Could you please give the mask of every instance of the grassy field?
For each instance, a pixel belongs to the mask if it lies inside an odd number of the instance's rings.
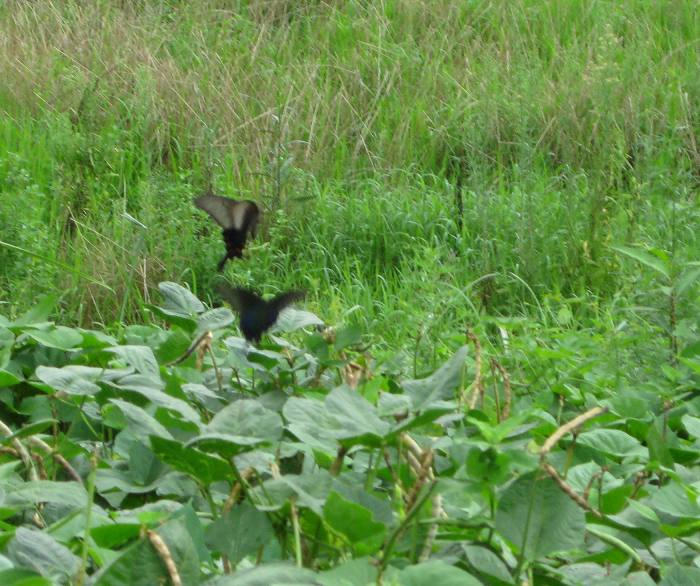
[[[700,583],[700,26],[698,0],[458,0],[42,1],[4,0],[0,10],[0,584],[177,584],[211,586],[286,583],[314,586],[414,586],[430,584],[665,586]],[[270,295],[289,288],[307,289],[306,308],[334,327],[318,328],[308,311],[285,311],[278,334],[251,348],[240,336],[233,311],[215,306],[216,265],[224,251],[219,228],[193,205],[193,197],[209,189],[234,198],[255,199],[265,211],[259,237],[247,248],[247,259],[228,263],[225,278]]]
[[[155,284],[163,279],[185,283],[206,299],[222,247],[217,228],[191,205],[192,196],[212,185],[217,193],[258,200],[267,212],[262,236],[250,249],[247,261],[228,264],[228,279],[270,292],[293,286],[309,289],[309,307],[331,323],[356,322],[379,343],[414,351],[431,364],[463,341],[466,325],[479,328],[495,316],[526,319],[540,324],[605,331],[629,320],[652,334],[669,328],[668,300],[654,272],[612,248],[626,245],[667,259],[671,282],[699,253],[699,22],[695,1],[454,2],[381,1],[377,2],[26,2],[6,1],[0,6],[0,303],[8,316],[29,308],[43,293],[60,291],[62,322],[113,327],[140,320]],[[692,314],[692,288],[677,303],[675,321]]]

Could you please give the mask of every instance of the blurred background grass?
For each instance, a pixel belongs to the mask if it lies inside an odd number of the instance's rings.
[[[223,246],[218,228],[192,206],[191,198],[212,184],[216,193],[259,201],[267,213],[262,237],[251,245],[247,260],[227,265],[228,279],[271,293],[290,286],[310,289],[309,307],[331,323],[355,321],[385,344],[407,348],[419,342],[426,357],[444,354],[463,340],[465,327],[489,316],[513,316],[576,327],[611,328],[631,311],[654,327],[663,327],[634,308],[643,305],[665,311],[649,272],[610,248],[621,244],[650,247],[671,257],[675,267],[698,257],[700,15],[694,0],[631,0],[548,2],[528,0],[458,1],[226,1],[26,2],[8,0],[0,5],[0,311],[11,315],[32,305],[44,292],[61,291],[64,322],[113,326],[142,319],[154,285],[163,280],[185,282],[206,299]],[[678,304],[679,316],[692,315],[696,291]]]

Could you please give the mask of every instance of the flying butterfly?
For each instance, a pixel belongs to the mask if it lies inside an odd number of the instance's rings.
[[[229,302],[234,310],[240,313],[240,328],[245,338],[250,342],[258,343],[263,333],[275,324],[281,311],[286,307],[296,301],[304,298],[306,292],[297,290],[285,292],[267,301],[251,290],[242,288],[234,288],[221,284],[217,289],[224,299]]]
[[[194,201],[195,205],[209,214],[222,228],[222,234],[226,249],[226,254],[216,267],[220,272],[228,259],[241,258],[248,234],[254,237],[260,213],[258,206],[253,201],[247,200],[239,201],[224,197],[211,194],[207,194],[197,197]]]

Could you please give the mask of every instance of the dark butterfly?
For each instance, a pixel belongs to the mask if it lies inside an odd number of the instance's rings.
[[[221,284],[217,289],[224,299],[230,303],[233,309],[240,313],[240,328],[246,340],[258,343],[263,333],[271,327],[277,320],[280,312],[286,307],[296,301],[304,298],[305,291],[291,291],[283,293],[267,301],[263,299],[253,291],[241,288],[233,288]]]
[[[241,258],[248,234],[254,237],[260,213],[258,206],[251,200],[239,201],[224,197],[211,194],[206,194],[198,197],[194,200],[195,205],[209,214],[223,229],[222,234],[226,249],[226,254],[216,267],[220,272],[228,259]]]

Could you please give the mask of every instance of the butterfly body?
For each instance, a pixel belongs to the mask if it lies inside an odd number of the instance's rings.
[[[290,291],[279,295],[267,301],[251,290],[240,288],[233,288],[226,286],[220,286],[219,291],[222,295],[240,315],[240,329],[246,339],[250,342],[258,343],[264,332],[274,325],[283,309],[295,301],[304,297],[304,291]]]
[[[261,304],[241,313],[240,318],[240,328],[245,338],[256,343],[258,343],[263,332],[267,331],[276,321],[279,315],[279,311],[274,311],[267,307],[267,304]]]
[[[222,228],[222,235],[226,248],[226,254],[216,267],[221,271],[228,259],[242,258],[248,234],[254,236],[260,213],[258,206],[253,201],[247,200],[240,201],[211,194],[205,194],[193,200],[197,207],[207,212]]]
[[[228,259],[241,258],[243,257],[243,250],[245,246],[246,237],[246,233],[235,228],[230,228],[222,230],[222,235],[226,248],[226,254],[220,262],[217,268],[220,272]]]

